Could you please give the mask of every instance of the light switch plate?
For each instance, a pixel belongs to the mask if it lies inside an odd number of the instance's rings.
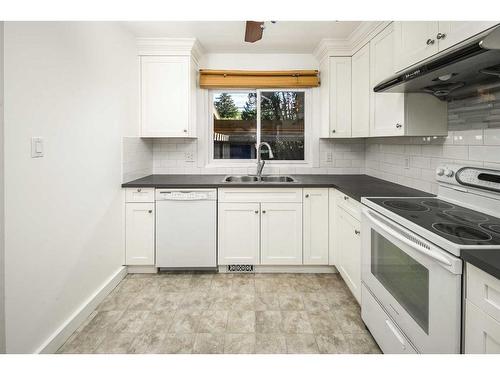
[[[404,161],[404,169],[409,169],[410,167],[410,158],[409,156],[405,156]]]
[[[31,140],[31,156],[32,158],[36,158],[43,157],[44,155],[44,147],[43,138],[41,137],[32,137]]]
[[[193,152],[185,152],[184,155],[185,162],[193,162],[194,160],[194,156]]]
[[[327,152],[326,155],[326,162],[328,163],[332,163],[333,161],[333,157],[332,152]]]

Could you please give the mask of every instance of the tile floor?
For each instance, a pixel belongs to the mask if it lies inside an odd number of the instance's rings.
[[[59,350],[59,353],[299,353],[380,353],[380,350],[360,318],[360,308],[338,274],[185,274],[130,275],[124,279]]]

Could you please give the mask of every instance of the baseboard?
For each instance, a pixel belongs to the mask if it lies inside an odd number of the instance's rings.
[[[43,344],[34,353],[47,354],[55,353],[78,328],[103,300],[119,283],[127,274],[127,267],[123,266],[106,281],[102,285],[88,300],[86,300],[74,314],[62,324],[60,328]]]
[[[269,266],[261,265],[254,265],[254,273],[336,273],[338,272],[335,266],[318,265],[314,266],[300,265],[294,266],[290,266],[268,265]],[[221,273],[225,273],[229,272],[227,266],[219,266],[217,270]]]
[[[158,273],[158,268],[155,266],[127,266],[127,272],[131,274],[136,273]]]

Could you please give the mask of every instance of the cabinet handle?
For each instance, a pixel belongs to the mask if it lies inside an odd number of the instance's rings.
[[[348,196],[344,196],[343,198],[344,200],[348,200],[350,198]]]
[[[261,212],[264,214],[267,212],[264,210]]]
[[[426,44],[428,45],[432,45],[436,42],[435,41],[434,39],[429,39],[431,38],[427,39]]]
[[[141,192],[141,190],[143,189],[139,188],[138,187],[137,192]]]
[[[150,213],[154,212],[152,210],[148,210],[148,213],[152,214]]]
[[[356,230],[354,231],[356,235],[359,235],[360,233],[360,231],[358,230]]]
[[[438,33],[436,37],[438,40],[443,39],[447,36],[446,35],[445,33]]]
[[[257,214],[260,212],[257,210],[254,211],[256,215]]]
[[[309,198],[309,194],[307,194],[306,193],[305,198]]]
[[[396,128],[398,128],[398,129],[402,127],[402,124],[398,123],[396,123]]]
[[[333,128],[332,133],[336,133],[336,130],[334,129]]]

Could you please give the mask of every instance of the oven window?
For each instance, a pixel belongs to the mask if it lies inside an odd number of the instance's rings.
[[[423,330],[428,334],[429,316],[429,274],[428,269],[413,259],[384,237],[372,229],[371,232],[371,241],[372,245],[371,254],[371,272],[379,281],[384,287],[412,317]]]

